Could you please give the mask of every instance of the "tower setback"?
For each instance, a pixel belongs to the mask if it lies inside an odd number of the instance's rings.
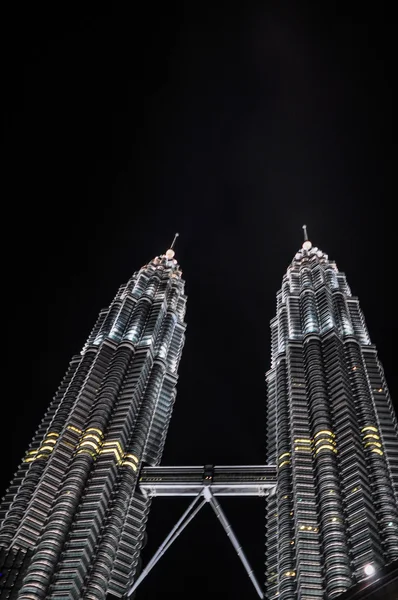
[[[34,600],[63,598],[101,600],[109,597],[122,597],[137,575],[150,503],[136,488],[141,465],[159,465],[176,394],[177,372],[185,337],[184,319],[186,299],[181,271],[171,247],[165,254],[157,257],[134,274],[126,285],[121,286],[111,305],[102,311],[80,355],[73,357],[66,374],[0,506],[0,599]]]
[[[266,375],[268,391],[267,462],[277,464],[277,492],[267,499],[266,556],[266,599],[298,600],[335,597],[398,557],[398,429],[382,367],[375,347],[371,342],[357,298],[352,295],[345,276],[321,249],[312,247],[305,228],[304,243],[288,268],[277,296],[277,313],[271,324],[272,364]]]

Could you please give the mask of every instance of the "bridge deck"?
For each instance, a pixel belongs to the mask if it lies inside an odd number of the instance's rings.
[[[146,467],[142,469],[139,481],[139,486],[142,493],[148,497],[161,496],[197,496],[204,486],[210,486],[213,496],[264,496],[268,494],[276,487],[276,466],[266,465],[213,466],[206,465],[204,466],[166,466]]]

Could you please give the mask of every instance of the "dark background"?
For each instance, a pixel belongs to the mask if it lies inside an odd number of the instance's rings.
[[[394,305],[396,280],[395,159],[393,119],[395,22],[382,1],[367,11],[364,4],[329,3],[321,10],[302,3],[247,3],[238,10],[228,3],[217,5],[186,2],[162,5],[136,3],[109,11],[63,8],[17,8],[4,22],[7,43],[3,94],[11,103],[5,118],[5,146],[3,216],[3,321],[8,332],[2,381],[1,454],[1,492],[6,488],[73,354],[80,351],[100,309],[111,301],[119,285],[148,260],[168,249],[175,231],[180,231],[176,255],[183,269],[188,297],[186,343],[181,363],[177,399],[164,454],[163,464],[259,464],[265,462],[265,372],[270,366],[269,320],[275,315],[275,296],[286,268],[302,242],[301,224],[307,223],[311,241],[330,255],[347,275],[353,294],[359,296],[372,339],[377,345],[393,398],[398,394],[393,345],[396,334]],[[207,505],[146,580],[136,598],[143,600],[161,597],[250,599],[257,596],[217,520]],[[221,501],[259,579],[263,582],[264,506],[260,498]],[[187,505],[186,500],[156,499],[152,506],[144,564],[156,549]]]

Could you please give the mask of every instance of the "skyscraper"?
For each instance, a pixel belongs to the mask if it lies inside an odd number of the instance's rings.
[[[177,371],[184,342],[186,297],[180,267],[175,259],[173,245],[165,254],[155,258],[133,275],[126,285],[122,285],[110,306],[102,311],[80,355],[73,357],[66,374],[0,506],[0,598],[27,600],[64,598],[102,600],[106,597],[121,597],[132,582],[138,568],[150,501],[136,491],[137,478],[142,464],[159,465],[176,393]]]
[[[271,322],[272,364],[266,375],[268,390],[267,462],[277,465],[277,489],[267,502],[266,569],[266,598],[282,600],[333,598],[398,557],[398,429],[382,367],[375,347],[371,342],[357,298],[352,295],[345,276],[325,253],[311,244],[304,225],[304,241],[283,278],[281,290],[277,293],[277,315]]]

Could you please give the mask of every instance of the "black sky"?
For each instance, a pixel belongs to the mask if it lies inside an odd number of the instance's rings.
[[[3,219],[3,320],[7,325],[7,364],[3,377],[1,433],[2,469],[1,492],[5,489],[73,355],[80,351],[100,309],[110,303],[119,285],[150,258],[166,250],[176,230],[181,232],[176,251],[187,283],[187,337],[181,365],[177,399],[164,454],[163,464],[259,464],[265,461],[265,374],[270,362],[269,322],[275,312],[275,295],[288,264],[301,244],[301,224],[307,223],[311,240],[336,260],[362,305],[373,342],[377,344],[393,398],[398,396],[392,339],[396,339],[395,302],[395,132],[393,124],[395,25],[384,1],[367,11],[364,4],[331,3],[321,10],[302,3],[247,3],[238,10],[228,3],[217,6],[188,2],[102,11],[32,8],[25,12],[19,6],[6,23],[8,47],[4,63],[9,68],[3,92],[12,108],[5,115],[5,145]],[[256,595],[214,515],[206,508],[155,568],[137,596],[141,600],[161,597],[250,599]],[[260,499],[231,499],[222,503],[259,578],[263,580],[264,506]],[[144,561],[148,560],[184,509],[186,502],[158,499],[153,502]]]

